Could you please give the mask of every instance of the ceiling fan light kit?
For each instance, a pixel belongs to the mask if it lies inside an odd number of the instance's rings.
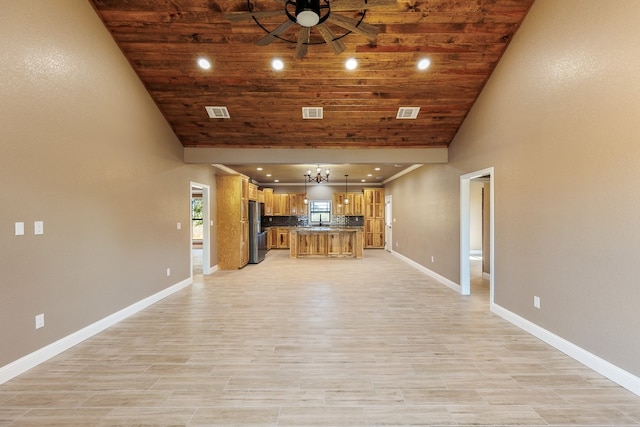
[[[296,6],[296,14],[295,12],[296,22],[303,27],[312,27],[318,24],[320,20],[320,0],[297,0],[295,4]]]

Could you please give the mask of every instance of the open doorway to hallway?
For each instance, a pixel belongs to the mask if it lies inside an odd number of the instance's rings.
[[[494,236],[494,201],[493,168],[489,168],[461,176],[460,181],[460,287],[462,295],[468,295],[472,292],[486,292],[488,287],[489,303],[493,304]]]
[[[490,246],[489,237],[489,194],[490,179],[487,175],[470,180],[470,250],[469,254],[470,272],[470,286],[472,294],[482,294],[489,298],[490,282],[489,278],[490,276],[489,250]]]
[[[191,265],[191,276],[206,274],[210,274],[210,187],[206,185],[191,182],[190,193],[191,236],[190,241]]]

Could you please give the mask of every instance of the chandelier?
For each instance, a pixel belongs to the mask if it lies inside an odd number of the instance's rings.
[[[330,173],[329,169],[326,169],[324,175],[322,175],[322,170],[319,165],[316,169],[316,173],[315,175],[311,175],[311,170],[308,170],[306,174],[304,175],[307,179],[308,182],[312,182],[314,181],[317,183],[328,182]]]

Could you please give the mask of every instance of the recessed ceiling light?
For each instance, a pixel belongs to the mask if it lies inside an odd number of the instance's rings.
[[[257,169],[255,170],[261,171],[264,169],[261,167],[257,167]]]
[[[417,66],[419,70],[425,70],[429,68],[431,64],[431,60],[428,58],[423,58],[418,62]]]
[[[345,67],[349,70],[355,70],[358,66],[358,61],[354,58],[348,58],[345,63]]]
[[[273,181],[276,183],[277,183],[280,181],[277,179]]]
[[[211,68],[211,62],[207,59],[203,57],[199,57],[197,61],[198,66],[202,69],[207,70]]]
[[[265,175],[267,176],[265,177],[270,177],[273,175],[269,173]]]
[[[371,174],[367,174],[367,177],[371,177],[374,175]]]
[[[379,167],[374,168],[375,171],[379,171],[382,169]]]
[[[367,181],[365,179],[361,179],[361,183],[362,181],[363,183]]]
[[[274,70],[279,71],[283,69],[284,67],[284,63],[281,59],[277,58],[276,58],[272,60],[271,65]]]

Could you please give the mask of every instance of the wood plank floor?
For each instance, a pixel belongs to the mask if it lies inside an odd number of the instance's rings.
[[[199,276],[193,285],[24,374],[0,386],[0,426],[96,426],[119,425],[268,426],[464,425],[640,425],[640,398],[488,312],[488,288],[481,278],[473,281],[473,296],[464,298],[383,250],[368,250],[364,259],[289,259],[287,251],[271,251],[264,262],[236,271],[218,272],[207,277]]]

